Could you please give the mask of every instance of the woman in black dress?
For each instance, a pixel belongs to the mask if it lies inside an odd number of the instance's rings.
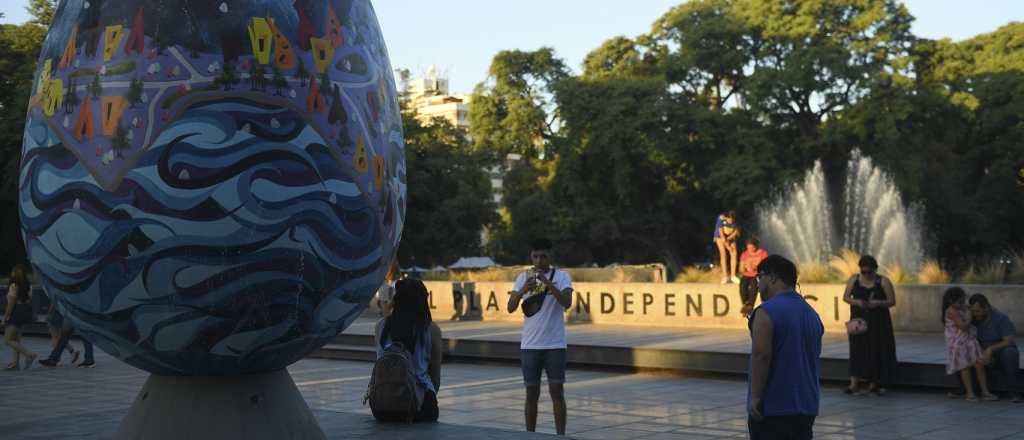
[[[846,394],[858,393],[861,381],[868,383],[868,391],[880,395],[886,394],[886,387],[890,385],[897,368],[894,332],[891,317],[890,310],[896,303],[894,288],[889,279],[877,274],[878,264],[873,256],[864,255],[859,262],[861,273],[852,277],[849,281],[844,296],[844,301],[851,305],[851,319],[862,318],[867,322],[867,331],[862,334],[849,336],[850,384]]]

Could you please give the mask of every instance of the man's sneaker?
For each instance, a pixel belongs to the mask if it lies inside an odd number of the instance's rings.
[[[77,366],[80,368],[94,368],[95,366],[95,362],[93,361],[84,361]]]
[[[41,365],[48,367],[57,367],[58,363],[58,362],[51,359],[45,359],[38,362]]]

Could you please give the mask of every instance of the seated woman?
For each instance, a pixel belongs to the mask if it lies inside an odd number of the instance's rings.
[[[382,359],[389,347],[399,342],[410,356],[412,372],[416,379],[417,393],[423,395],[422,403],[415,417],[416,422],[435,422],[439,414],[437,395],[441,382],[442,338],[440,329],[432,320],[428,304],[428,292],[421,280],[405,279],[396,282],[391,314],[378,322],[375,328],[375,345],[378,359]],[[378,419],[387,420],[393,419],[386,414],[375,413]],[[401,420],[403,415],[396,415],[395,420]]]

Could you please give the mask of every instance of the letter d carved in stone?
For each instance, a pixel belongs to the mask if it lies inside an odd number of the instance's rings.
[[[615,300],[614,296],[609,293],[601,292],[601,314],[610,314],[614,312],[615,306]]]

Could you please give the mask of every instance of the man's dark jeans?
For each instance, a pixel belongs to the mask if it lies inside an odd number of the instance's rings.
[[[1020,356],[1018,347],[1014,345],[996,350],[993,354],[992,364],[988,366],[988,370],[994,370],[999,372],[1007,391],[1013,393],[1018,393],[1022,391],[1018,388],[1018,382],[1017,378],[1020,367]],[[984,346],[994,344],[981,344]]]
[[[750,440],[809,440],[813,439],[813,427],[816,417],[812,416],[797,415],[795,416],[782,416],[764,417],[762,421],[755,421],[752,419],[748,419],[748,427]]]
[[[75,329],[71,326],[70,321],[65,318],[63,326],[61,330],[61,337],[48,358],[51,361],[55,363],[59,361],[62,354],[66,348]],[[83,338],[82,340],[83,344],[84,358],[83,363],[89,364],[94,362],[94,349],[93,344]]]
[[[997,372],[1002,380],[1003,389],[1012,394],[1021,393],[1018,383],[1018,374],[1020,366],[1020,358],[1018,346],[1013,345],[997,350],[993,353],[992,363],[985,369],[990,372]],[[964,394],[966,391],[962,382],[957,378],[958,389],[960,394]],[[982,344],[983,349],[996,343]],[[989,375],[989,385],[991,386],[991,381],[994,375]]]

